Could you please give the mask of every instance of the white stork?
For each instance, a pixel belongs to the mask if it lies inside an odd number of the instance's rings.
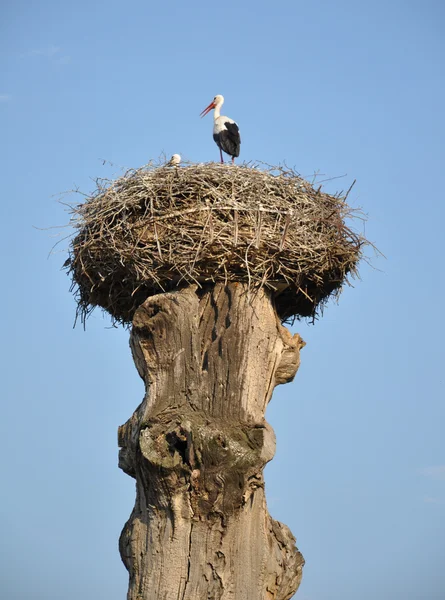
[[[172,156],[166,165],[167,166],[176,166],[180,164],[181,160],[181,156],[178,154],[173,154]]]
[[[224,163],[222,152],[223,151],[232,157],[232,163],[234,163],[234,158],[239,156],[241,140],[237,123],[228,117],[220,115],[220,110],[225,98],[221,95],[216,95],[213,100],[201,113],[201,118],[208,114],[214,108],[214,117],[213,138],[220,150],[221,163]]]

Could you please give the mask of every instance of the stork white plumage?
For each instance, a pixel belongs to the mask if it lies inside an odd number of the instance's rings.
[[[228,117],[220,115],[220,111],[225,99],[222,95],[216,95],[213,100],[201,113],[201,118],[208,114],[214,108],[214,117],[213,138],[220,150],[221,163],[224,163],[222,152],[223,151],[232,157],[232,163],[234,163],[234,158],[239,156],[241,142],[238,124],[233,120]]]
[[[181,160],[181,156],[178,154],[173,154],[166,166],[176,166],[180,164]]]

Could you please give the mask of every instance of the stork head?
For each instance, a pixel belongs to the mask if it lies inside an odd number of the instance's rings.
[[[221,106],[222,105],[224,101],[224,97],[221,95],[216,95],[212,101],[200,114],[201,118],[208,114],[209,112],[217,106]]]
[[[176,165],[180,164],[181,160],[181,156],[178,154],[173,154],[170,160],[167,164],[170,165]]]

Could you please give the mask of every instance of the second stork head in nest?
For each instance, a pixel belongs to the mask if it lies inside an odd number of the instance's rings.
[[[166,166],[176,166],[180,164],[181,162],[181,156],[178,154],[173,154],[169,161],[166,164]]]
[[[222,95],[216,95],[211,103],[202,111],[200,116],[203,117],[209,113],[214,108],[214,117],[213,138],[220,150],[221,163],[224,163],[222,152],[223,151],[232,157],[232,163],[234,162],[234,158],[239,156],[241,142],[238,124],[228,117],[220,115],[220,111],[225,99]]]

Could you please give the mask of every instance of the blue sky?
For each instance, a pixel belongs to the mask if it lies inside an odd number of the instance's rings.
[[[117,550],[118,535],[134,503],[134,482],[117,468],[116,427],[126,421],[142,398],[143,386],[131,361],[126,330],[110,328],[110,321],[96,310],[84,330],[72,328],[75,308],[66,275],[61,271],[67,242],[47,258],[59,231],[38,229],[67,223],[68,217],[56,197],[73,186],[91,192],[94,177],[119,175],[121,167],[137,167],[162,154],[180,153],[190,161],[218,160],[210,116],[200,121],[199,113],[218,92],[226,96],[225,113],[239,122],[242,137],[241,160],[285,161],[305,176],[344,177],[328,183],[328,190],[345,189],[357,178],[349,200],[369,215],[365,233],[387,257],[362,266],[362,280],[343,292],[339,305],[331,304],[315,327],[302,322],[293,327],[307,342],[295,382],[277,389],[266,415],[277,433],[278,452],[266,471],[267,494],[271,515],[290,526],[307,561],[299,600],[438,600],[445,597],[445,453],[443,278],[444,203],[442,187],[445,128],[444,40],[445,10],[442,1],[348,1],[206,2],[76,1],[3,2],[0,29],[0,110],[3,225],[1,239],[3,291],[0,297],[2,318],[2,461],[0,594],[9,600],[88,600],[125,598],[128,579]]]

